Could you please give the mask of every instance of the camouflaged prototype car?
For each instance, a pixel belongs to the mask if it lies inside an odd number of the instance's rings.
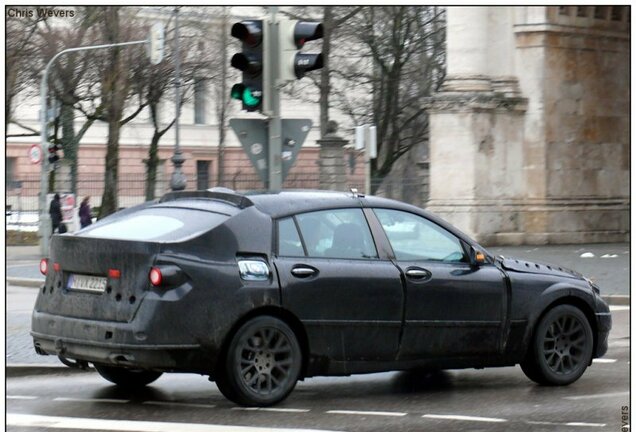
[[[520,364],[528,377],[541,384],[562,385],[578,380],[593,359],[606,353],[611,322],[610,312],[594,283],[576,273],[560,267],[495,256],[455,228],[426,211],[407,204],[352,192],[291,191],[242,195],[226,190],[171,193],[159,200],[121,211],[73,234],[53,235],[49,257],[40,263],[47,280],[39,293],[32,318],[32,334],[37,353],[60,356],[66,363],[92,364],[105,379],[122,386],[143,386],[155,380],[164,372],[189,372],[210,375],[225,396],[238,404],[264,406],[281,401],[292,391],[298,379],[319,375],[338,375],[424,368],[477,368]]]

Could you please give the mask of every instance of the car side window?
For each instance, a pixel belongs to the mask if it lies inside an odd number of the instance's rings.
[[[312,212],[296,215],[297,220],[307,252],[307,256],[314,257],[357,259],[369,259],[378,257],[371,233],[365,217],[361,209],[337,209],[332,210]]]
[[[295,224],[292,218],[287,218],[279,221],[278,224],[278,252],[280,256],[305,256],[300,237]]]
[[[425,260],[447,262],[465,262],[466,258],[460,240],[455,236],[436,224],[420,216],[398,210],[382,209],[373,209],[380,222],[390,242],[397,260]]]

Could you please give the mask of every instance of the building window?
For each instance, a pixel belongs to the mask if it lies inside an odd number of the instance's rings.
[[[611,20],[614,21],[622,21],[623,10],[625,9],[625,6],[612,6],[611,15]]]
[[[559,6],[559,14],[562,15],[569,15],[569,7],[567,6]]]
[[[8,188],[12,188],[16,187],[15,180],[16,157],[8,157],[4,160],[6,161],[5,184]]]
[[[209,188],[210,172],[210,161],[202,160],[197,160],[196,164],[197,170],[197,190],[206,190]]]
[[[596,19],[607,20],[608,18],[608,14],[610,7],[604,6],[598,6],[594,8],[594,16]]]
[[[205,110],[206,106],[205,101],[205,81],[200,78],[195,78],[194,83],[194,124],[205,124]]]

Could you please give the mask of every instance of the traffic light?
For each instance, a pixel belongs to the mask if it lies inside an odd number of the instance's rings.
[[[231,66],[232,66],[242,71],[242,82],[234,85],[231,90],[231,98],[242,101],[242,109],[250,112],[258,111],[262,108],[264,96],[263,85],[263,45],[265,30],[262,20],[246,20],[234,24],[231,29],[231,35],[242,42],[242,52],[235,54],[231,59]]]
[[[58,154],[58,150],[61,150],[61,145],[59,144],[50,144],[48,148],[48,154],[49,152],[48,160],[50,164],[57,162],[60,158]]]
[[[323,37],[323,27],[322,23],[316,22],[309,22],[293,20],[281,20],[279,29],[280,65],[280,79],[284,81],[291,81],[302,78],[307,72],[319,69],[323,67],[323,59],[321,53],[304,53],[300,52],[306,42],[319,39]]]

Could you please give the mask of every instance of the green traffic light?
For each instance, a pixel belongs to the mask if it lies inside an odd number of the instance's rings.
[[[231,90],[231,98],[234,99],[238,100],[242,100],[242,95],[244,91],[245,87],[243,84],[234,84]]]
[[[255,108],[261,105],[262,97],[262,91],[253,89],[248,87],[241,83],[233,85],[230,92],[231,99],[241,100],[245,107],[251,108]]]
[[[242,98],[243,103],[249,107],[255,107],[259,105],[261,101],[261,91],[252,91],[252,89],[245,87],[243,91]]]

